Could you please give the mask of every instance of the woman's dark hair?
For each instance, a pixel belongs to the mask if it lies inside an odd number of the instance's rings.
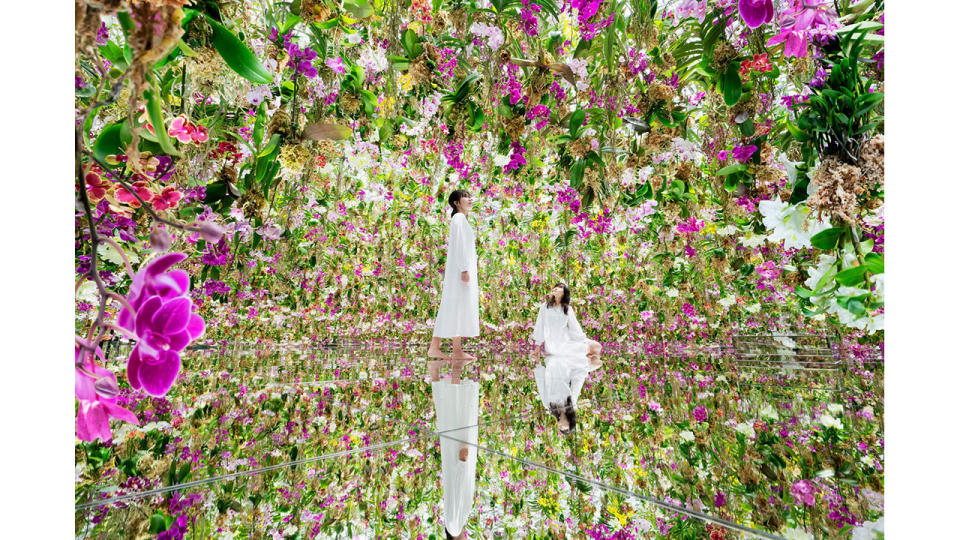
[[[453,535],[451,535],[449,531],[445,528],[444,529],[445,535],[447,540],[451,540],[455,538]]]
[[[465,197],[470,195],[468,191],[459,189],[451,193],[448,199],[448,203],[452,209],[451,217],[457,213],[458,211],[455,203],[459,202],[461,198]]]
[[[570,289],[566,284],[562,283],[557,283],[554,287],[563,287],[563,294],[560,303],[564,314],[568,314],[568,310],[571,297]],[[555,299],[551,293],[548,299],[548,307],[553,307],[556,303]]]
[[[569,423],[569,429],[565,431],[561,431],[564,435],[568,435],[572,433],[576,430],[577,416],[572,400],[572,396],[567,396],[566,400],[564,404],[558,403],[550,403],[550,412],[558,421],[561,414],[565,415]]]

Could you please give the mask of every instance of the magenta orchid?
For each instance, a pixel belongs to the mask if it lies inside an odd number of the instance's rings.
[[[127,309],[122,310],[118,321],[120,326],[135,333],[139,339],[129,359],[127,369],[128,380],[134,389],[143,389],[153,396],[163,396],[168,392],[180,371],[181,364],[179,354],[190,342],[198,338],[204,333],[205,325],[202,318],[192,312],[193,304],[189,296],[189,275],[181,270],[168,270],[187,256],[182,253],[171,253],[156,258],[134,276],[127,299],[130,305],[136,312],[132,313]]]
[[[785,42],[784,53],[785,57],[803,57],[807,56],[808,41],[810,37],[833,29],[836,25],[836,15],[828,0],[794,0],[794,7],[785,12],[781,16],[782,27],[779,35],[773,37],[767,42],[767,46],[771,46]]]
[[[747,26],[751,28],[756,28],[771,21],[774,15],[774,8],[772,0],[739,0],[738,6],[740,14]]]

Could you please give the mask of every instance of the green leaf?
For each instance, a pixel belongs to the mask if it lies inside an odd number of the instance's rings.
[[[732,106],[737,104],[742,94],[742,82],[739,75],[737,62],[730,62],[723,80],[723,90],[725,105]]]
[[[410,59],[416,59],[422,52],[422,45],[420,45],[420,40],[416,33],[408,28],[404,32],[402,36],[402,44]]]
[[[746,121],[739,125],[740,130],[742,135],[746,137],[750,137],[754,135],[755,131],[755,125],[752,119],[748,118]]]
[[[735,173],[727,175],[724,184],[724,188],[729,192],[733,192],[737,187],[740,182],[741,173]]]
[[[809,298],[815,295],[813,292],[803,287],[797,287],[795,290],[796,294],[802,298]]]
[[[302,18],[294,14],[289,13],[286,18],[281,28],[279,28],[279,35],[285,34],[292,28],[299,23],[302,22]]]
[[[715,173],[719,176],[724,176],[729,175],[735,173],[742,172],[747,170],[747,166],[744,164],[735,164],[723,168]]]
[[[570,118],[569,129],[571,136],[575,138],[578,130],[585,122],[586,114],[582,109],[579,109],[573,113]]]
[[[126,121],[108,125],[103,129],[94,143],[93,148],[93,152],[97,159],[101,161],[105,160],[106,156],[112,154],[121,154],[125,153],[126,146],[132,141],[129,130],[124,130]],[[124,131],[128,137],[124,138]]]
[[[163,116],[162,109],[162,100],[160,97],[160,92],[155,83],[152,87],[145,92],[147,101],[146,108],[150,122],[154,129],[157,140],[164,152],[172,156],[180,156],[169,137]]]
[[[150,517],[149,528],[149,532],[152,534],[158,534],[165,531],[167,527],[164,515],[160,513],[156,513]]]
[[[824,250],[831,250],[835,248],[838,242],[844,233],[844,229],[840,227],[836,227],[827,229],[811,237],[811,244],[815,247]]]
[[[253,140],[255,148],[260,148],[267,119],[266,116],[266,100],[263,100],[258,107],[255,125],[253,131]]]
[[[374,9],[367,0],[345,0],[342,7],[358,19],[363,19],[371,15]]]
[[[250,49],[245,46],[240,39],[211,17],[205,14],[205,18],[213,28],[212,44],[230,68],[241,76],[255,83],[270,84],[274,79],[270,73],[257,58]]]
[[[863,265],[849,268],[837,273],[835,280],[843,286],[853,286],[863,282],[865,274],[868,269],[866,265]]]
[[[875,253],[868,253],[865,257],[865,264],[868,270],[873,274],[884,274],[884,259],[879,255]]]

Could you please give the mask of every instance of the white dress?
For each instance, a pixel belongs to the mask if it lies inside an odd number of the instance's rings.
[[[534,371],[539,394],[543,404],[549,410],[549,403],[563,403],[569,395],[575,406],[588,373],[598,368],[600,365],[591,365],[587,356],[589,345],[592,341],[587,338],[578,321],[572,306],[568,306],[568,314],[564,314],[561,306],[549,307],[545,303],[540,306],[532,338],[538,347],[543,343],[546,354],[545,365],[538,365]]]
[[[449,379],[431,383],[436,413],[436,428],[440,435],[442,477],[443,487],[443,523],[452,536],[460,535],[472,511],[476,484],[477,447],[468,445],[469,451],[467,460],[463,462],[459,460],[459,451],[462,441],[476,445],[478,440],[479,386],[477,382],[463,379],[460,384],[450,384]]]
[[[477,272],[477,259],[474,233],[463,213],[456,213],[451,220],[447,246],[447,256],[441,300],[434,328],[433,337],[444,338],[479,336],[480,329],[479,320],[479,292]],[[462,271],[469,271],[469,283],[463,283],[461,276]]]

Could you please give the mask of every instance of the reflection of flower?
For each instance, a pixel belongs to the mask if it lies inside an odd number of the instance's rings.
[[[816,234],[829,228],[829,224],[810,218],[811,209],[804,204],[800,204],[791,206],[778,200],[767,200],[759,202],[759,209],[763,217],[763,224],[768,230],[773,229],[768,239],[773,242],[784,241],[785,249],[811,247],[810,238]]]

